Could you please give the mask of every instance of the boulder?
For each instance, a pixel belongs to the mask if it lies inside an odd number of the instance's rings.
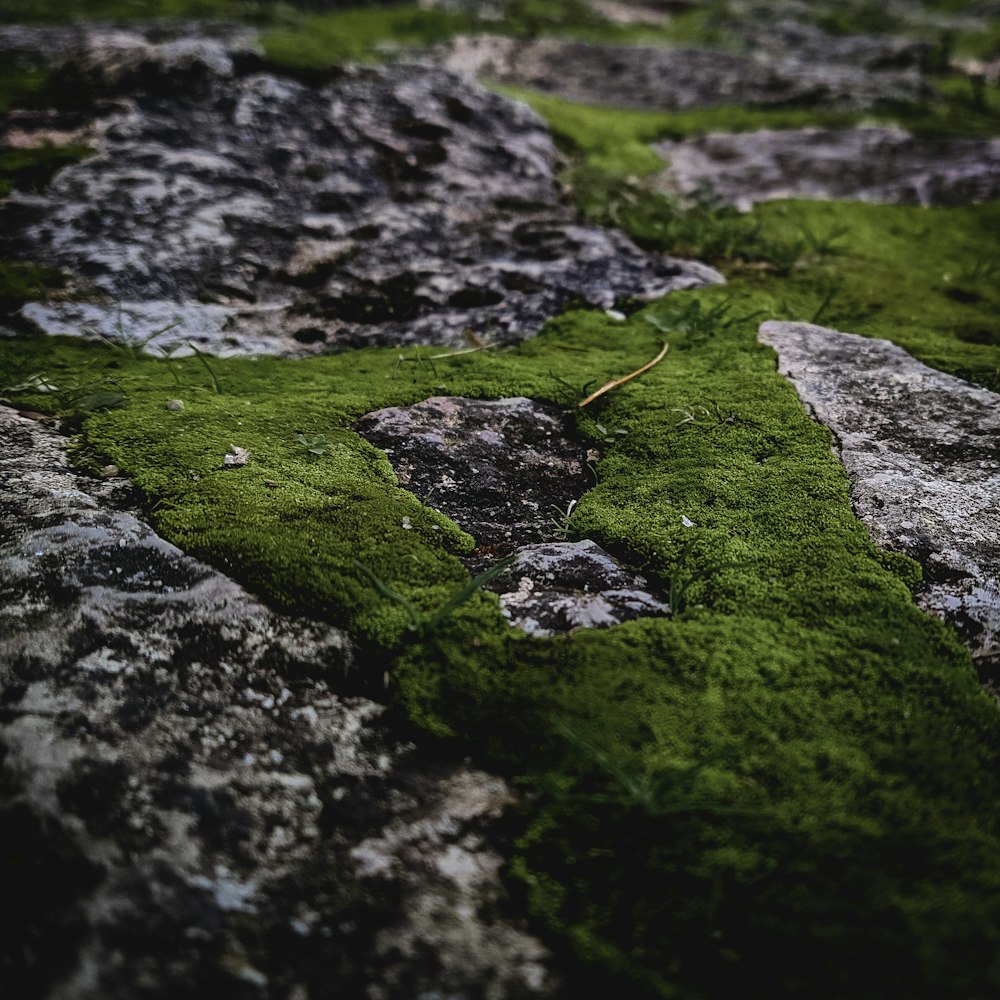
[[[195,346],[216,354],[304,353],[377,344],[460,343],[468,326],[498,341],[527,338],[570,302],[602,308],[723,280],[712,268],[641,251],[620,232],[581,225],[555,177],[557,158],[548,130],[530,109],[428,65],[349,69],[325,86],[313,87],[247,64],[242,40],[176,38],[155,45],[140,32],[92,37],[83,62],[67,62],[88,79],[80,88],[115,98],[93,106],[90,134],[96,136],[97,156],[61,170],[43,193],[16,193],[0,206],[0,253],[67,269],[77,276],[84,303],[33,304],[21,319],[48,333],[81,333],[140,342],[151,352]],[[17,129],[29,142],[33,118],[21,114]],[[51,115],[38,113],[36,128],[52,130]]]
[[[6,996],[98,1000],[167,999],[210,989],[240,1000],[331,995],[410,998],[416,995],[512,997],[549,996],[556,986],[548,951],[513,918],[500,876],[503,815],[514,799],[505,782],[466,763],[442,761],[394,733],[381,705],[358,691],[381,688],[381,665],[362,660],[349,638],[329,625],[271,611],[236,583],[167,544],[143,521],[123,479],[91,479],[69,469],[59,435],[0,406],[0,500],[4,526],[0,554],[0,867],[9,902],[1,915],[0,986]]]

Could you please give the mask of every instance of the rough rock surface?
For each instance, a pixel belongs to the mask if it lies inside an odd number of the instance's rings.
[[[445,66],[461,74],[540,89],[575,101],[657,110],[677,110],[733,104],[761,107],[815,105],[862,108],[884,101],[914,101],[931,93],[917,70],[874,70],[830,61],[817,62],[773,57],[759,59],[716,51],[609,46],[549,38],[522,40],[492,36],[458,37],[440,52]]]
[[[646,579],[624,567],[592,540],[574,542],[562,541],[525,546],[518,549],[514,564],[491,584],[491,589],[499,591],[501,608],[515,626],[530,634],[538,636],[551,635],[583,627],[607,627],[640,617],[670,614],[669,604],[647,592]]]
[[[489,401],[450,397],[433,397],[413,406],[386,408],[364,416],[353,427],[369,441],[386,451],[402,486],[461,525],[482,546],[488,546],[499,555],[509,555],[516,546],[551,538],[554,520],[589,487],[588,450],[575,434],[570,420],[556,408],[521,397]]]
[[[94,33],[70,64],[80,81],[74,88],[91,99],[99,155],[62,170],[43,193],[17,193],[0,208],[0,253],[66,268],[104,295],[94,303],[35,305],[24,316],[51,333],[82,328],[148,342],[148,349],[186,347],[188,340],[213,353],[305,352],[364,344],[460,342],[467,326],[503,339],[527,337],[572,300],[603,307],[723,280],[713,269],[642,252],[621,233],[579,225],[554,176],[555,151],[545,126],[530,110],[430,66],[353,69],[323,88],[260,72],[242,46],[211,39],[178,39],[154,46],[142,34]],[[6,125],[29,137],[33,127],[52,129],[51,115],[19,112]],[[175,321],[169,334],[150,336]]]
[[[60,438],[40,425],[0,407],[0,765],[0,876],[9,902],[0,918],[0,994],[14,998],[125,1000],[209,994],[248,1000],[282,997],[520,997],[549,993],[554,983],[545,949],[506,917],[495,824],[511,797],[503,782],[471,767],[436,761],[391,733],[379,704],[346,691],[380,666],[361,662],[349,642],[329,625],[275,615],[233,582],[162,541],[130,508],[122,480],[90,480],[68,470]]]
[[[355,424],[355,429],[389,456],[401,484],[427,504],[452,518],[475,538],[478,546],[468,564],[477,571],[511,554],[515,563],[488,586],[501,595],[501,604],[513,624],[534,635],[548,635],[578,627],[605,627],[641,616],[669,614],[667,604],[646,591],[646,580],[624,567],[592,541],[556,542],[574,502],[591,486],[587,464],[598,457],[575,436],[570,417],[556,408],[523,397],[486,401],[436,396],[412,406],[386,408],[367,415]]]
[[[722,27],[738,52],[761,58],[787,57],[800,62],[820,62],[854,66],[874,72],[907,68],[921,69],[932,55],[929,43],[892,35],[832,35],[808,21],[786,17],[778,20],[741,19],[730,22],[722,20]]]
[[[1000,197],[1000,139],[919,139],[897,127],[869,127],[843,130],[764,130],[740,134],[715,133],[682,141],[663,141],[654,148],[670,165],[659,183],[666,189],[686,194],[708,189],[719,199],[748,209],[754,202],[787,197],[823,198],[924,205],[953,205]]]
[[[924,565],[925,579],[917,598],[921,606],[953,623],[970,647],[983,677],[995,681],[1000,677],[1000,396],[924,365],[892,343],[802,323],[769,322],[761,325],[759,339],[778,351],[779,371],[791,379],[801,399],[835,435],[836,447],[852,480],[852,504],[879,544],[914,557]]]

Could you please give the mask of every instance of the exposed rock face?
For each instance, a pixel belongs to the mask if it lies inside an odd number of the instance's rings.
[[[625,568],[592,540],[575,542],[552,542],[521,547],[517,552],[514,564],[490,586],[500,593],[500,606],[513,624],[532,635],[545,636],[582,627],[607,627],[640,617],[670,614],[669,604],[646,591],[647,583],[643,577]]]
[[[544,948],[507,919],[491,830],[511,798],[503,782],[470,767],[436,762],[391,734],[378,703],[335,691],[379,664],[362,664],[345,636],[327,625],[274,614],[231,581],[165,543],[131,511],[122,481],[92,481],[68,471],[60,439],[40,425],[0,407],[0,505],[4,526],[0,555],[0,868],[10,902],[1,919],[0,990],[4,996],[115,1000],[173,998],[192,989],[249,1000],[280,996],[410,998],[416,995],[514,997],[548,994],[554,985]]]
[[[552,537],[553,521],[590,486],[587,449],[574,432],[571,421],[556,408],[521,397],[489,401],[450,397],[433,397],[413,406],[385,408],[363,417],[354,426],[367,440],[386,451],[401,483],[423,501],[458,522],[480,545],[495,548],[498,555],[508,555],[518,546]]]
[[[791,379],[801,399],[835,435],[837,449],[852,479],[852,502],[879,545],[909,554],[923,563],[926,579],[917,598],[921,606],[953,623],[970,647],[984,678],[1000,678],[1000,396],[922,365],[895,344],[801,323],[765,322],[758,338],[778,351],[780,372]]]
[[[575,502],[591,484],[587,464],[598,457],[575,436],[570,417],[554,408],[523,397],[488,401],[435,396],[414,406],[386,408],[367,415],[355,424],[356,430],[387,453],[401,483],[430,506],[448,515],[473,535],[479,546],[468,564],[477,570],[513,553],[515,563],[488,586],[501,595],[501,605],[513,624],[534,635],[549,635],[579,627],[605,627],[646,615],[669,614],[669,605],[646,591],[646,580],[624,567],[593,541],[556,541]]]
[[[870,127],[844,130],[805,129],[784,131],[766,130],[741,134],[716,133],[677,142],[664,141],[654,148],[670,165],[660,182],[665,189],[687,194],[706,189],[722,200],[748,209],[754,202],[787,197],[823,198],[924,205],[949,205],[986,200],[1000,196],[1000,139],[921,139],[897,127]]]
[[[459,342],[468,325],[506,340],[530,335],[572,299],[605,308],[627,298],[645,299],[723,279],[712,269],[643,253],[621,233],[578,225],[554,177],[555,154],[548,131],[530,110],[430,66],[348,70],[340,80],[319,89],[257,71],[243,46],[210,39],[177,39],[155,46],[139,34],[95,34],[71,63],[82,93],[117,97],[94,105],[99,155],[61,171],[43,194],[17,194],[0,208],[0,252],[70,269],[106,293],[103,303],[33,306],[24,316],[50,333],[80,330],[150,341],[148,348],[174,349],[192,342],[212,353],[308,352],[346,345]],[[30,136],[32,115],[20,112],[9,125]],[[36,126],[52,129],[51,116],[42,115]],[[168,334],[150,336],[176,320]]]
[[[740,52],[762,58],[783,57],[802,63],[811,62],[834,63],[853,66],[873,72],[906,68],[921,69],[932,55],[929,43],[891,35],[832,35],[808,21],[787,17],[776,21],[753,19],[734,20],[731,24],[723,23],[734,45]]]
[[[885,100],[912,101],[930,94],[920,74],[912,70],[875,71],[832,61],[801,61],[770,56],[759,60],[744,56],[711,51],[599,45],[558,39],[521,40],[494,36],[456,38],[441,54],[445,67],[467,75],[535,88],[577,101],[658,110],[676,110],[734,104],[762,107],[803,104],[863,108]]]

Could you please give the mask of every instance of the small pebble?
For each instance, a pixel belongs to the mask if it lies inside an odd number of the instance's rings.
[[[182,400],[176,399],[172,399],[166,403],[166,408],[170,411],[179,412],[184,410],[185,406]]]
[[[250,450],[242,448],[236,445],[231,445],[228,452],[223,458],[223,467],[241,467],[247,465],[250,460],[252,454]]]

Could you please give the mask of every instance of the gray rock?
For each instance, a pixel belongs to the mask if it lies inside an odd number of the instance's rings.
[[[885,37],[890,40],[895,37],[935,37],[946,30],[961,31],[986,31],[995,12],[991,0],[983,0],[959,6],[909,0],[880,0],[877,6],[871,4],[853,11],[869,15],[869,21],[881,22],[886,26]],[[735,26],[765,40],[768,26],[792,22],[808,28],[836,19],[838,14],[852,14],[851,5],[837,0],[831,3],[817,3],[813,0],[725,0],[717,14],[719,22]],[[834,34],[832,40],[850,40],[851,36]],[[777,45],[781,45],[781,31],[779,27]]]
[[[161,540],[135,513],[123,480],[92,480],[68,470],[62,442],[52,431],[0,407],[0,691],[0,870],[9,901],[4,918],[0,994],[60,1000],[166,999],[208,988],[244,1000],[330,994],[404,999],[418,995],[512,997],[548,995],[556,986],[546,950],[509,917],[495,823],[512,799],[503,781],[466,765],[440,763],[392,734],[380,705],[356,693],[380,664],[362,664],[342,632],[318,622],[274,613],[232,581]]]
[[[387,453],[401,484],[432,507],[454,519],[475,538],[478,547],[466,563],[477,572],[512,554],[515,563],[490,583],[512,624],[533,635],[544,636],[581,627],[606,627],[642,616],[669,614],[669,606],[646,591],[646,582],[591,541],[557,541],[567,512],[591,484],[586,464],[598,458],[575,435],[570,417],[555,408],[522,397],[488,401],[435,396],[414,406],[386,408],[367,415],[354,425],[356,430]]]
[[[800,19],[787,17],[776,20],[745,19],[729,21],[723,19],[719,27],[727,33],[737,51],[759,58],[773,58],[777,56],[803,62],[817,62],[850,65],[876,72],[906,68],[921,69],[932,55],[932,45],[908,37],[890,34],[870,35],[831,35],[816,25]]]
[[[738,134],[715,133],[682,141],[664,141],[653,147],[671,165],[657,184],[666,191],[687,194],[707,190],[721,200],[748,209],[753,203],[776,198],[800,197],[927,205],[953,205],[1000,197],[1000,139],[918,139],[898,127],[867,127],[843,130],[806,129],[785,131],[767,130]]]
[[[850,476],[853,506],[879,545],[913,556],[924,565],[925,580],[916,597],[919,605],[953,623],[971,650],[983,677],[1000,678],[1000,396],[921,364],[895,344],[801,323],[767,322],[760,327],[759,339],[778,351],[780,372],[790,378],[803,402],[835,435],[836,447]]]
[[[590,0],[590,8],[604,20],[617,24],[659,26],[667,23],[671,16],[665,4],[635,2],[635,0]]]
[[[21,311],[21,316],[39,330],[53,336],[78,336],[90,339],[104,339],[134,347],[154,356],[167,355],[181,357],[193,354],[195,346],[204,353],[223,356],[287,353],[290,349],[288,335],[274,329],[283,314],[282,307],[273,305],[236,307],[192,302],[181,303],[154,299],[113,303],[71,302],[28,303]]]
[[[529,109],[427,65],[354,69],[321,89],[245,68],[239,49],[222,40],[179,38],[156,45],[140,34],[100,36],[83,55],[70,58],[65,73],[82,75],[81,90],[116,97],[94,105],[91,127],[99,155],[62,170],[41,194],[17,193],[0,206],[0,253],[66,268],[104,295],[82,305],[30,306],[23,316],[48,333],[72,332],[79,323],[112,338],[119,334],[119,309],[140,332],[178,321],[159,347],[193,342],[212,353],[304,353],[367,344],[458,343],[469,325],[502,341],[531,335],[572,300],[605,309],[624,299],[650,300],[672,291],[723,281],[712,268],[642,252],[621,233],[580,225],[554,176],[556,154],[546,127]],[[20,142],[31,143],[32,115],[21,112],[15,120]],[[52,131],[52,115],[40,113],[34,127]]]
[[[571,419],[556,407],[520,397],[489,401],[452,397],[433,397],[413,406],[386,408],[367,415],[353,425],[357,431],[387,454],[401,484],[430,506],[452,518],[474,537],[479,546],[488,548],[492,561],[512,553],[516,547],[553,537],[553,520],[589,488],[588,447],[576,436]]]
[[[769,56],[758,59],[724,52],[632,46],[610,46],[557,39],[522,40],[495,36],[469,36],[457,38],[439,51],[444,65],[461,74],[539,89],[576,101],[665,111],[735,104],[759,107],[808,104],[829,107],[865,108],[882,101],[912,101],[928,97],[931,91],[919,73],[913,70],[872,70],[831,61],[814,62]]]
[[[519,547],[512,567],[491,583],[490,588],[500,593],[500,606],[513,624],[527,633],[537,636],[548,636],[584,627],[608,627],[641,617],[670,614],[669,604],[646,591],[647,583],[643,577],[627,569],[592,540],[550,542]]]

